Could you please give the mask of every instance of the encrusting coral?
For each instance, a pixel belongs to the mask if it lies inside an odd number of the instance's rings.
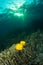
[[[31,39],[27,39],[28,37],[26,39],[28,40],[24,41],[20,41],[19,43],[15,44],[13,44],[10,48],[6,50],[1,52],[0,55],[0,65],[43,65],[43,33],[39,32],[35,32],[37,33],[33,33],[29,38]]]

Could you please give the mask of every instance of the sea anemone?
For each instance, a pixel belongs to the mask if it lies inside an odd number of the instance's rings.
[[[13,44],[10,48],[3,51],[0,54],[0,65],[43,65],[43,32],[41,32],[39,31],[39,32],[32,33],[32,35],[29,37],[29,39],[27,39],[28,37],[26,38],[27,42],[24,41],[21,41],[19,43],[16,44]],[[24,45],[23,45],[24,43],[25,42],[25,48]],[[28,40],[29,40],[29,41]],[[27,43],[28,42],[28,43]]]

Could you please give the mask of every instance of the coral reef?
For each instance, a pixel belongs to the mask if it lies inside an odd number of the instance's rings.
[[[24,42],[22,41],[20,41],[19,45],[21,42],[21,45],[26,45],[22,48],[25,48],[21,50],[17,50],[16,47],[17,44],[13,44],[10,48],[5,50],[0,53],[0,65],[43,65],[43,32],[37,31],[39,32],[32,33],[31,36],[27,36]],[[17,45],[17,47],[18,47],[18,46]]]

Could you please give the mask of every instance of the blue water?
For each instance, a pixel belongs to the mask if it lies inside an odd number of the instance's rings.
[[[23,32],[27,33],[28,32],[29,33],[29,32],[35,31],[39,29],[43,30],[43,0],[41,0],[39,1],[39,0],[0,0],[0,46],[2,48],[1,46],[4,45],[3,43],[6,43],[6,44],[9,42],[7,41],[7,43],[6,42],[5,40],[8,39],[8,37],[9,35],[13,35],[14,34],[15,35],[15,38],[17,34]],[[16,34],[16,35],[15,34]],[[2,44],[2,45],[1,44]],[[6,46],[6,45],[5,45]]]

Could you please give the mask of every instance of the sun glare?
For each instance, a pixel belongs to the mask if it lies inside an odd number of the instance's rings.
[[[13,15],[20,16],[18,17],[25,15],[22,13],[16,13]]]

